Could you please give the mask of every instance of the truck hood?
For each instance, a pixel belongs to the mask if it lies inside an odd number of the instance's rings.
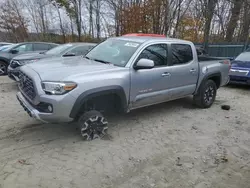
[[[14,60],[22,61],[23,60],[29,60],[40,59],[50,57],[54,56],[53,55],[41,54],[38,52],[34,53],[31,53],[19,55],[14,58]]]
[[[232,62],[232,66],[230,67],[234,68],[237,68],[250,69],[250,61],[239,61],[235,60],[233,61]]]
[[[77,76],[81,76],[95,73],[98,74],[103,74],[103,73],[113,69],[118,69],[120,68],[113,65],[105,64],[84,58],[78,56],[78,57],[67,58],[57,57],[52,58],[48,59],[44,59],[40,60],[35,63],[28,64],[22,67],[21,66],[21,70],[26,68],[24,67],[28,67],[34,70],[40,76],[41,80],[45,81],[61,81],[66,80],[70,76],[74,76],[75,79]]]

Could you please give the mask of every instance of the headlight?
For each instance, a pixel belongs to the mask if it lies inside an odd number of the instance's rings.
[[[73,82],[42,82],[42,87],[44,91],[48,94],[57,95],[62,95],[72,90],[77,87],[77,84]]]
[[[19,65],[24,65],[30,63],[32,63],[38,60],[39,59],[34,59],[32,60],[19,60],[17,61]]]

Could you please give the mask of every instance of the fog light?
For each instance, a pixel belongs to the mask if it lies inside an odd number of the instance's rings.
[[[48,108],[49,112],[53,112],[51,111],[53,110],[51,105],[48,105]]]

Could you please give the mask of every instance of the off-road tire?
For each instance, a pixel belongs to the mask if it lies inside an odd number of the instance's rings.
[[[0,76],[5,75],[7,75],[7,67],[8,67],[6,63],[2,61],[0,61]]]
[[[217,89],[216,83],[212,80],[208,80],[203,84],[201,85],[199,89],[197,94],[195,95],[194,96],[194,101],[195,105],[196,105],[201,108],[207,108],[211,107],[215,100],[216,99]]]
[[[101,138],[105,135],[107,134],[108,127],[108,123],[107,121],[101,113],[95,110],[91,110],[91,111],[86,112],[78,119],[78,123],[80,130],[81,135],[83,139],[83,140],[90,141],[94,139]]]

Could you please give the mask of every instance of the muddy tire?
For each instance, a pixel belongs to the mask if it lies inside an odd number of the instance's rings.
[[[216,99],[217,89],[216,83],[212,80],[207,80],[204,84],[200,86],[198,93],[195,95],[194,96],[194,102],[198,107],[203,108],[207,108],[211,107],[215,100]]]
[[[100,112],[93,110],[86,112],[78,119],[78,123],[80,130],[81,135],[83,139],[83,140],[90,141],[94,139],[102,138],[103,136],[107,134],[108,126],[108,122]]]
[[[6,63],[2,61],[0,61],[0,76],[8,74],[7,73],[7,67],[8,67]]]

